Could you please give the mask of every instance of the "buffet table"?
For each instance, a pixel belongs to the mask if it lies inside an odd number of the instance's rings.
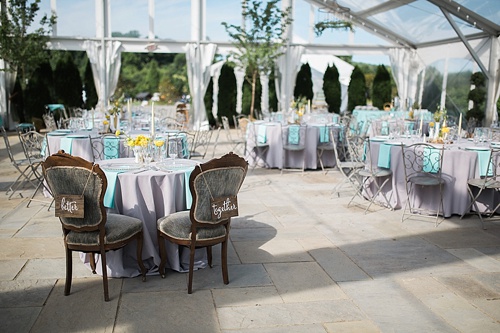
[[[157,241],[156,224],[158,219],[172,213],[188,209],[191,204],[191,196],[188,184],[190,173],[199,162],[191,160],[179,159],[150,164],[153,169],[147,169],[143,166],[134,163],[134,159],[130,158],[104,160],[98,163],[106,174],[108,182],[108,189],[105,196],[105,204],[110,212],[135,217],[143,221],[144,234],[143,251],[143,260],[149,274],[157,274],[160,261],[159,249]],[[136,258],[136,243],[131,243],[120,250],[107,252],[108,277],[132,277],[140,275],[139,269]],[[183,248],[166,241],[168,259],[167,266],[174,270],[182,272],[187,271],[189,266],[189,250],[183,252]],[[195,268],[203,268],[207,266],[206,252],[202,249],[196,253]],[[81,253],[81,259],[90,267],[88,255]],[[102,274],[100,270],[101,265],[97,265],[98,274]]]
[[[288,151],[283,166],[283,161],[282,126],[289,126],[276,122],[255,121],[248,124],[247,129],[246,158],[250,166],[257,165],[270,168],[302,168],[303,159],[305,158],[305,169],[318,169],[320,166],[317,156],[317,150],[320,134],[320,128],[325,126],[325,124],[308,124],[306,134],[306,149],[303,151]],[[251,153],[256,145],[256,140],[269,145],[269,148],[264,157],[264,160],[256,161],[255,154]],[[336,163],[334,154],[332,150],[331,154],[326,153],[322,156],[324,167],[334,167]],[[336,133],[340,132],[341,126],[335,124]]]

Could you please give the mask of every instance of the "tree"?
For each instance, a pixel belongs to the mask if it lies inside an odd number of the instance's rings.
[[[302,65],[297,75],[294,91],[294,96],[296,100],[297,100],[303,97],[307,100],[312,100],[314,96],[313,90],[313,86],[311,70],[310,65],[307,63]]]
[[[83,89],[82,82],[78,69],[74,63],[70,52],[66,52],[65,56],[58,61],[54,73],[54,83],[56,99],[58,103],[64,104],[69,107],[81,107],[83,103],[82,98],[82,93]]]
[[[476,72],[471,75],[470,83],[476,87],[469,92],[468,99],[472,101],[473,105],[472,109],[468,110],[466,115],[466,119],[474,118],[479,122],[483,120],[484,116],[485,104],[486,98],[485,79],[484,75],[480,72]]]
[[[218,119],[220,122],[221,116],[226,116],[231,119],[232,115],[236,115],[236,99],[237,87],[236,78],[234,72],[234,68],[227,63],[222,66],[219,81],[218,106]]]
[[[337,68],[334,63],[332,66],[328,66],[324,74],[323,79],[323,91],[325,96],[325,100],[328,105],[328,111],[332,113],[340,113],[341,101],[341,86],[339,80],[339,73]]]
[[[45,105],[49,104],[53,102],[53,94],[51,90],[53,89],[53,73],[49,62],[44,62],[34,71],[25,90],[24,105],[27,111],[28,109],[32,118],[37,118],[41,120],[45,110]]]
[[[49,36],[52,30],[52,26],[56,21],[56,17],[52,15],[49,19],[45,14],[41,19],[39,23],[39,28],[30,33],[27,32],[34,20],[39,8],[40,0],[35,0],[30,3],[26,0],[10,0],[7,7],[2,0],[2,10],[0,14],[0,58],[8,63],[11,71],[17,71],[20,77],[20,83],[23,90],[26,88],[27,80],[39,65],[48,59],[48,55],[45,51],[50,38]]]
[[[233,42],[233,44],[237,50],[230,53],[236,63],[243,68],[249,73],[246,78],[251,85],[252,91],[252,96],[250,110],[250,117],[254,118],[255,97],[259,73],[270,73],[273,68],[278,57],[283,54],[283,47],[287,41],[285,36],[286,28],[292,21],[291,16],[291,6],[283,11],[279,7],[279,0],[270,0],[261,8],[262,1],[258,0],[252,0],[249,4],[246,0],[242,2],[242,12],[243,18],[248,24],[243,27],[222,23]]]
[[[21,91],[18,91],[18,96],[22,96],[30,77],[39,64],[42,63],[48,59],[48,53],[43,51],[47,49],[47,43],[50,39],[49,35],[56,20],[55,16],[48,17],[44,14],[39,23],[39,28],[30,33],[27,32],[34,20],[39,8],[39,4],[40,0],[36,0],[28,4],[28,0],[10,0],[8,7],[4,0],[1,1],[0,24],[0,59],[2,59],[9,65],[0,70],[8,70],[13,72],[17,72]],[[24,112],[24,104],[20,103],[15,108],[18,118],[23,121],[27,121]]]
[[[88,109],[94,108],[98,102],[98,97],[93,76],[91,65],[89,60],[87,60],[87,63],[85,69],[83,82],[84,84],[84,88],[86,99],[85,104],[85,108]]]
[[[147,83],[148,89],[146,90],[152,93],[159,91],[158,90],[158,89],[160,81],[160,74],[157,61],[153,59],[149,64],[148,67],[146,81],[147,79]]]
[[[365,78],[363,72],[356,65],[351,75],[351,80],[348,89],[348,110],[354,110],[355,107],[359,105],[366,105],[366,83]]]
[[[391,79],[390,75],[385,66],[379,65],[373,81],[372,101],[372,105],[380,109],[383,109],[385,103],[390,103],[392,98],[391,94],[392,90],[391,85]]]

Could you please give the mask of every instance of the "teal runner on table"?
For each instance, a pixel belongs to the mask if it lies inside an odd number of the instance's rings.
[[[60,149],[63,150],[64,150],[64,152],[68,154],[72,154],[72,140],[74,139],[67,137],[62,137],[60,143]]]
[[[391,149],[392,145],[384,144],[380,144],[378,160],[378,167],[385,168],[390,168],[391,153]]]
[[[104,198],[103,202],[105,207],[110,208],[114,208],[114,200],[116,181],[119,173],[125,172],[123,171],[109,171],[103,170],[106,176],[107,182],[107,187]]]
[[[492,151],[488,150],[486,151],[477,151],[478,157],[479,172],[481,177],[488,176],[493,176],[493,167],[490,161],[491,152]]]
[[[258,140],[257,140],[259,144],[265,144],[267,141],[267,126],[263,125],[259,125],[258,128]]]

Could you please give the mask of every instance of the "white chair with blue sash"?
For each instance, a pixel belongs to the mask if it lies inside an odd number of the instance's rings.
[[[417,143],[407,146],[401,145],[404,168],[405,183],[407,198],[403,211],[402,220],[403,221],[411,217],[418,218],[435,218],[436,227],[438,224],[440,214],[444,214],[443,195],[443,189],[445,181],[442,175],[442,167],[444,152],[444,144],[440,148],[424,143]],[[433,196],[419,195],[419,190],[428,187],[439,188],[437,206],[435,209],[429,209],[429,204],[425,204],[426,198],[429,202],[436,201]]]

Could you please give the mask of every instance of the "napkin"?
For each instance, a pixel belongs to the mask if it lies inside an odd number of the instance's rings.
[[[288,129],[288,142],[289,144],[298,145],[300,141],[300,135],[299,130],[300,132],[300,126],[296,125],[290,125]]]
[[[103,141],[104,149],[103,156],[104,154],[104,159],[109,159],[120,158],[119,153],[120,141],[118,137],[114,137],[110,136],[111,137],[104,137]]]
[[[328,128],[327,126],[323,126],[319,128],[320,139],[320,143],[326,143],[330,142],[329,137],[329,133]]]
[[[66,153],[71,154],[72,150],[72,138],[66,137],[62,137],[60,141],[60,149],[65,151]]]
[[[434,173],[438,173],[440,167],[439,163],[441,151],[439,149],[429,148],[425,147],[427,148],[424,148],[424,156],[423,163],[424,161],[423,170],[425,172]]]
[[[111,171],[103,170],[106,176],[107,180],[107,187],[104,198],[103,202],[105,207],[112,208],[114,208],[114,200],[116,181],[119,173],[125,172],[123,171]]]
[[[385,168],[390,168],[391,153],[391,149],[392,145],[385,144],[381,144],[379,150],[378,163],[378,167]]]
[[[267,127],[263,125],[259,125],[261,126],[258,126],[258,132],[257,136],[258,136],[257,140],[259,144],[265,144],[267,140]]]
[[[486,150],[484,151],[477,151],[478,156],[479,172],[481,177],[488,176],[493,176],[492,164],[490,162],[491,151],[490,150]]]

